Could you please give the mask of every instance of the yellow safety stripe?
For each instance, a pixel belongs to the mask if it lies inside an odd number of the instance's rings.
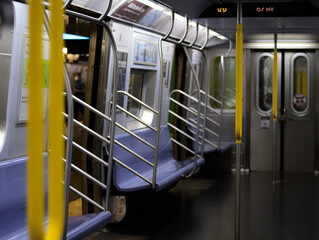
[[[48,213],[49,217],[48,231],[44,239],[56,240],[61,238],[63,230],[64,207],[63,176],[63,171],[64,165],[62,159],[64,155],[64,144],[62,136],[64,131],[64,121],[62,113],[64,105],[63,88],[63,56],[62,52],[63,46],[63,34],[64,30],[63,9],[63,0],[50,0],[50,7],[51,25],[50,42],[51,46],[50,53],[49,89],[49,163],[48,165],[49,171]]]
[[[29,18],[30,30],[30,42],[28,68],[28,79],[29,93],[27,133],[27,151],[28,157],[27,170],[27,189],[28,193],[27,200],[27,217],[30,239],[43,239],[44,199],[44,162],[43,158],[44,144],[44,123],[42,105],[43,99],[42,90],[44,79],[42,64],[42,36],[43,12],[44,8],[41,0],[30,0]]]
[[[236,41],[236,110],[235,125],[235,129],[236,143],[241,143],[242,135],[242,102],[243,96],[242,98],[243,86],[243,39],[242,24],[237,24]]]
[[[278,63],[277,65],[278,59],[277,54],[277,50],[274,50],[273,67],[273,97],[272,95],[273,101],[273,121],[277,121],[278,109]]]

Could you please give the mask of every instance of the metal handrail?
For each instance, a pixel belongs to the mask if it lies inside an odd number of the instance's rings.
[[[173,8],[171,11],[171,22],[169,30],[166,34],[162,39],[162,40],[166,40],[170,35],[171,34],[174,27],[175,15]]]
[[[74,147],[88,155],[90,157],[94,159],[98,162],[105,166],[106,167],[108,167],[108,163],[103,160],[95,155],[95,154],[92,153],[77,143],[73,141],[72,142],[72,146],[74,146]],[[62,137],[66,140],[67,140],[71,139],[65,136]]]
[[[113,1],[114,0],[109,0],[108,5],[102,13],[98,18],[76,12],[69,9],[66,9],[72,4],[73,0],[68,0],[64,5],[64,7],[69,14],[73,13],[81,15],[81,17],[83,17],[87,20],[94,22],[99,22],[103,21],[103,20],[108,14],[111,9]],[[83,10],[87,10],[92,11],[92,10],[87,8],[81,7]]]
[[[212,123],[213,123],[217,126],[220,126],[220,123],[217,122],[213,119],[207,116],[207,115],[206,113],[206,117],[205,119],[205,114],[201,113],[200,114],[200,118],[203,120],[207,119],[208,120]],[[191,110],[195,111],[197,110],[192,107],[190,107]]]
[[[146,159],[135,152],[121,143],[119,141],[115,140],[115,144],[116,144],[125,150],[133,155],[146,163],[151,166],[154,167],[154,164],[150,162]]]
[[[66,160],[65,168],[64,191],[64,223],[62,237],[65,240],[67,228],[68,212],[69,195],[70,177],[71,170],[72,152],[73,128],[74,124],[73,119],[74,114],[74,110],[72,98],[72,88],[71,86],[69,77],[65,65],[63,69],[63,70],[65,86],[66,88],[66,93],[68,112],[69,115],[67,123],[67,136],[68,134],[66,149],[66,156],[65,160]],[[46,12],[44,10],[44,22],[45,28],[48,33],[50,33],[50,23],[49,18]],[[71,0],[67,3],[72,2],[72,0]]]
[[[182,37],[178,42],[178,44],[180,44],[185,40],[188,33],[189,24],[188,20],[189,22],[187,15],[185,15],[185,28],[184,33]]]
[[[112,121],[110,117],[104,114],[90,105],[88,104],[84,101],[80,99],[73,95],[72,94],[72,99],[74,100],[83,106],[87,108],[98,115],[106,120],[108,120],[110,122]]]
[[[196,154],[196,152],[186,146],[175,139],[173,138],[172,137],[171,141],[183,148],[195,156],[197,155],[197,157],[201,157],[200,156]]]
[[[119,93],[122,94],[123,94],[134,100],[140,104],[145,107],[149,110],[156,114],[159,114],[159,112],[155,110],[155,109],[143,102],[139,99],[135,97],[131,94],[127,92],[121,90],[116,92],[119,94]]]
[[[80,191],[75,188],[74,187],[70,185],[70,190],[71,190],[84,199],[92,204],[96,207],[103,211],[107,210],[102,206],[90,198],[88,197]]]
[[[175,93],[179,93],[185,96],[190,100],[195,101],[197,103],[198,101],[199,100],[194,97],[190,95],[179,89],[174,89],[176,90],[171,91],[170,95],[173,95]]]
[[[207,105],[207,107],[205,103],[201,102],[200,105],[207,108],[208,109],[210,109],[213,113],[214,111],[217,115],[221,115],[221,113],[215,109],[210,106]],[[197,103],[198,103],[198,100],[193,100]]]
[[[221,105],[222,103],[222,102],[209,94],[207,94],[207,97],[212,100]],[[206,91],[202,90],[200,90],[200,93],[204,95],[206,94]],[[191,92],[193,93],[198,91],[199,90],[195,89]]]
[[[190,45],[187,46],[190,48],[192,48],[197,40],[198,38],[198,23],[196,20],[196,33],[195,37],[193,41]]]
[[[170,123],[168,123],[166,124],[172,128],[185,136],[193,141],[196,141],[196,139],[180,129],[176,127]]]
[[[136,171],[125,164],[121,162],[121,161],[114,157],[115,158],[113,158],[115,162],[122,166],[133,173],[141,178],[152,185],[152,181],[149,180],[140,174]]]
[[[83,14],[68,10],[65,10],[66,14],[79,18],[81,18],[95,23],[102,26],[106,32],[109,37],[111,46],[113,49],[114,67],[112,83],[113,83],[113,88],[112,97],[113,95],[112,107],[111,118],[101,113],[90,106],[85,106],[105,119],[111,122],[111,126],[109,136],[110,136],[108,164],[109,165],[107,173],[107,178],[106,182],[107,186],[105,201],[104,203],[105,207],[98,206],[92,202],[93,201],[78,191],[75,191],[83,198],[90,202],[104,211],[108,209],[109,205],[109,201],[111,185],[112,171],[113,156],[114,142],[115,131],[116,113],[116,94],[118,74],[118,53],[117,48],[113,34],[108,25],[101,19],[97,19],[84,14]],[[80,103],[76,97],[73,97],[74,100]],[[66,239],[66,230],[65,231],[63,238]],[[74,191],[71,187],[70,185],[70,189]],[[66,228],[66,221],[64,228]],[[109,11],[110,7],[106,10]]]
[[[116,126],[123,130],[127,133],[129,134],[143,143],[149,147],[153,149],[155,149],[155,146],[154,146],[143,139],[130,130],[126,128],[120,124],[118,123],[116,123]]]
[[[73,164],[71,164],[72,169],[74,169],[75,170],[89,179],[104,189],[106,189],[106,185],[102,183],[102,182],[88,174],[83,170],[75,165]],[[65,161],[67,160],[63,159],[64,162],[67,162]]]
[[[170,110],[168,110],[169,114],[170,114],[184,122],[192,127],[196,128],[196,126],[194,125],[186,119],[177,114]]]
[[[169,39],[170,36],[174,27],[175,18],[174,14],[175,14],[173,9],[171,9],[171,22],[169,30],[161,39],[161,41],[165,41],[180,45],[194,49],[201,51],[205,48],[208,42],[209,38],[209,30],[207,26],[206,27],[206,37],[205,41],[202,46],[199,47],[195,46],[195,44],[198,38],[198,23],[196,23],[197,25],[196,35],[195,39],[192,43],[188,44],[183,42],[185,39],[187,35],[188,31],[188,18],[185,14],[185,20],[186,18],[185,25],[185,30],[182,38],[178,41],[174,40],[173,38]]]
[[[64,9],[68,8],[71,4],[72,4],[73,0],[68,0],[64,3],[63,8]]]
[[[145,126],[151,129],[151,130],[156,131],[156,129],[150,125],[146,123],[135,115],[131,113],[125,109],[120,106],[121,105],[117,105],[117,108],[129,116],[133,118],[137,121],[141,123]]]
[[[209,38],[209,29],[206,25],[206,37],[205,41],[202,46],[202,47],[198,49],[201,51],[207,46],[207,45]]]
[[[170,98],[170,102],[171,101],[176,104],[188,111],[194,114],[195,115],[199,114],[198,113],[198,111],[193,111],[195,110],[191,109],[185,105],[179,102],[172,98]]]

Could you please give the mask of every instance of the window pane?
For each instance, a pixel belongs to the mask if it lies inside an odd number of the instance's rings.
[[[273,62],[272,58],[268,56],[265,56],[259,59],[259,67],[258,86],[258,104],[259,110],[267,112],[268,111],[272,109],[272,91],[273,71]]]
[[[224,57],[225,75],[225,81],[224,104],[224,109],[235,109],[235,90],[236,62],[235,57]],[[210,65],[210,95],[219,100],[222,100],[222,95],[223,75],[221,63],[221,57],[212,58]],[[212,107],[216,108],[220,108],[220,105],[212,100],[211,99],[210,103]]]
[[[130,78],[129,86],[129,90],[128,92],[138,99],[142,100],[143,83],[143,79],[144,75],[139,73],[131,73]],[[135,115],[139,115],[141,106],[140,104],[130,98],[128,100],[128,111]]]
[[[301,112],[307,109],[308,103],[308,73],[307,60],[305,57],[299,56],[301,57],[297,57],[294,61],[294,69],[293,90],[293,107],[295,111],[300,112]]]

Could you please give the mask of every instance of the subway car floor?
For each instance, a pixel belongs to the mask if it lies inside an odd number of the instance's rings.
[[[124,240],[147,239],[177,239],[190,240],[194,239],[209,240],[215,239],[220,240],[234,240],[234,207],[235,173],[215,173],[210,176],[201,174],[193,178],[182,181],[169,191],[158,194],[127,197],[128,205],[127,216],[122,222],[108,225],[103,229],[91,235],[87,239],[97,240],[106,239]],[[308,240],[319,239],[319,177],[315,177],[312,173],[286,173],[279,177],[280,182],[273,186],[271,172],[253,172],[241,176],[241,239],[250,240],[280,240],[303,239]]]

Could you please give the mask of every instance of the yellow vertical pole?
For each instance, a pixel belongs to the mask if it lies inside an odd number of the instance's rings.
[[[277,46],[277,34],[275,34],[274,39],[275,46],[274,49],[273,68],[273,93],[272,97],[273,107],[273,140],[272,159],[272,183],[275,184],[276,182],[276,145],[277,147],[276,140],[276,125],[278,113],[278,65]]]
[[[235,191],[235,239],[238,240],[240,239],[240,213],[241,179],[241,174],[240,170],[241,164],[241,152],[242,130],[242,119],[243,89],[243,43],[242,20],[242,4],[241,0],[238,0],[237,7],[237,21],[236,44],[236,102],[235,125],[236,147],[236,179],[235,186],[236,184]]]
[[[48,231],[46,235],[46,239],[55,240],[60,239],[63,231],[64,209],[64,190],[62,180],[63,182],[63,163],[62,159],[64,155],[64,143],[62,138],[64,125],[63,116],[64,99],[63,92],[63,56],[62,52],[63,46],[63,34],[64,30],[63,15],[63,0],[51,0],[50,3],[51,27],[50,32],[50,41],[51,45],[50,54],[49,89],[49,187],[48,206],[49,224]]]
[[[273,103],[273,121],[275,121],[277,120],[278,110],[278,75],[278,62],[277,49],[274,50],[273,67],[273,97],[272,95]]]
[[[30,239],[43,239],[44,199],[44,178],[43,174],[44,170],[44,162],[43,158],[44,144],[44,123],[42,105],[43,99],[42,95],[44,78],[42,64],[42,40],[43,8],[42,0],[30,0],[29,5],[30,44],[29,52],[28,71],[29,100],[28,105],[27,139],[27,152],[28,156],[27,171],[27,189],[28,193],[27,200],[27,217]]]
[[[236,41],[236,116],[235,123],[236,139],[236,143],[241,143],[242,137],[242,103],[243,93],[242,95],[243,89],[243,39],[242,24],[237,24]]]

